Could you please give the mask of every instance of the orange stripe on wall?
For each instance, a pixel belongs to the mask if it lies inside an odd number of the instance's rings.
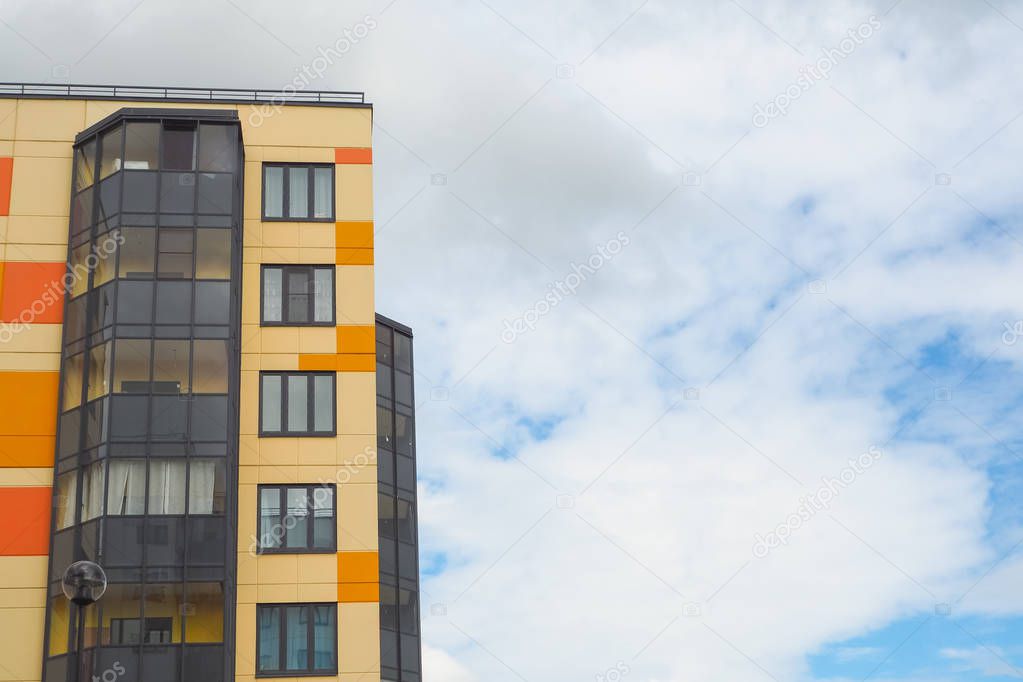
[[[338,221],[335,227],[335,247],[340,248],[372,248],[374,244],[374,221]]]
[[[6,262],[2,274],[2,302],[0,302],[0,321],[9,323],[17,321],[40,324],[58,324],[62,322],[64,292],[63,287],[63,279],[66,272],[66,263],[38,262]]]
[[[13,172],[13,165],[14,159],[10,157],[0,157],[0,216],[5,216],[9,215]]]
[[[338,601],[346,603],[379,601],[379,561],[377,552],[339,552],[338,557]]]
[[[54,436],[56,432],[59,372],[0,372],[0,396],[5,404],[0,413],[0,436]]]
[[[335,164],[372,164],[372,148],[335,148]]]
[[[54,462],[55,442],[55,436],[37,435],[0,435],[0,468],[23,467],[29,468],[52,467]]]
[[[375,325],[343,325],[336,328],[337,353],[375,353]]]
[[[0,489],[0,507],[4,510],[0,517],[0,556],[44,556],[48,554],[52,487],[8,487]]]

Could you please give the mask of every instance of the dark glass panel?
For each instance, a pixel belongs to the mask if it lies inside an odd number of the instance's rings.
[[[94,180],[97,144],[95,138],[75,149],[75,191],[79,191],[92,185]]]
[[[121,140],[122,128],[119,126],[103,134],[100,139],[101,145],[100,152],[101,156],[100,169],[100,180],[122,169],[122,144]]]
[[[392,369],[386,365],[378,361],[376,369],[376,383],[378,396],[388,399],[392,399]]]
[[[161,228],[159,232],[158,277],[178,279],[191,278],[193,271],[193,241],[194,233],[192,229],[167,229]]]
[[[157,283],[156,307],[155,322],[159,324],[186,324],[190,322],[192,282],[161,281]]]
[[[119,268],[119,277],[130,279],[148,279],[153,277],[157,230],[150,228],[143,228],[127,227],[119,230],[123,241],[120,247]]]
[[[230,282],[198,282],[196,285],[197,289],[196,304],[196,324],[228,324],[230,312]]]
[[[64,331],[65,329],[66,341],[69,342],[83,337],[85,333],[85,326],[87,299],[87,296],[82,296],[69,302],[66,311]]]
[[[93,201],[95,192],[92,187],[76,194],[72,203],[71,214],[71,233],[76,234],[86,229],[92,225],[92,217]]]
[[[128,170],[156,170],[159,145],[160,124],[153,122],[133,122],[126,124],[124,168]]]
[[[124,176],[124,194],[123,211],[127,212],[150,213],[156,213],[157,188],[158,174],[154,172],[142,171],[125,171]]]
[[[114,291],[115,285],[111,283],[89,293],[89,297],[94,300],[93,308],[90,321],[89,331],[94,332],[107,326],[113,324],[114,302]]]
[[[205,214],[232,214],[233,205],[234,175],[227,173],[200,173],[198,180],[198,203],[197,212]]]
[[[191,173],[164,173],[161,178],[160,201],[160,213],[194,213],[195,181],[195,175]]]
[[[230,279],[231,269],[231,260],[232,232],[218,229],[199,229],[197,233],[196,256],[196,279]]]
[[[163,141],[162,162],[161,166],[163,170],[191,170],[195,169],[196,139],[195,128],[194,124],[187,124],[169,123],[165,125]]]
[[[138,566],[142,565],[143,537],[143,519],[136,517],[120,518],[112,517],[106,519],[104,533],[105,549],[103,567]]]
[[[99,185],[99,196],[98,219],[104,221],[120,212],[121,182],[121,175],[115,175],[101,181]]]
[[[182,564],[184,556],[184,518],[173,516],[147,516],[146,521],[146,529],[145,534],[146,540],[147,564],[152,565],[165,565],[170,566]]]
[[[412,379],[411,375],[403,371],[396,371],[394,375],[395,393],[395,399],[400,403],[410,406],[412,405]]]
[[[187,408],[190,402],[176,396],[154,396],[152,400],[151,433],[154,439],[173,440],[181,440],[185,438],[187,421]]]
[[[416,482],[415,477],[414,462],[411,458],[399,455],[396,459],[397,469],[397,486],[406,490],[414,491]]]
[[[153,286],[152,282],[121,281],[118,286],[118,293],[120,300],[120,304],[118,312],[118,324],[148,324],[152,322]]]
[[[394,337],[394,353],[395,367],[400,370],[406,372],[411,373],[411,362],[412,358],[411,339],[403,334],[395,332]]]
[[[144,396],[122,395],[114,395],[112,399],[111,435],[114,440],[141,440],[146,437],[148,420],[148,398]]]
[[[236,170],[238,153],[237,148],[237,130],[234,126],[202,123],[199,127],[199,170],[231,173]]]

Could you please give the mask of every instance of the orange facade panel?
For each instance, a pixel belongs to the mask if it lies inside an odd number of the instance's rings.
[[[0,394],[4,402],[4,409],[0,411],[0,436],[43,436],[52,438],[56,432],[56,419],[58,403],[58,372],[0,372]]]
[[[340,248],[372,248],[374,244],[374,223],[370,221],[338,221],[335,227],[335,247]]]
[[[0,157],[0,216],[5,216],[9,215],[11,200],[11,194],[13,174],[13,165],[14,159],[10,157]]]
[[[54,466],[55,435],[0,435],[0,468],[14,468],[18,467],[31,468],[46,468]]]
[[[62,323],[64,288],[64,277],[66,273],[66,264],[62,262],[6,262],[3,267],[0,306],[0,321],[8,323],[19,322],[31,324],[58,324]]]
[[[373,248],[363,248],[341,247],[335,249],[336,253],[335,263],[338,265],[373,265],[374,261],[374,252]]]
[[[338,557],[338,601],[343,603],[366,602],[379,602],[379,556],[377,552],[339,552]]]
[[[348,148],[335,148],[335,164],[372,164],[372,148],[356,148],[350,147]]]
[[[44,556],[48,554],[50,531],[50,516],[52,489],[48,487],[10,487],[0,488],[0,508],[4,509],[4,513],[0,516],[0,556]]]
[[[338,371],[345,372],[376,372],[376,358],[375,354],[346,354],[338,355]]]
[[[344,325],[337,327],[337,353],[375,353],[375,325]]]

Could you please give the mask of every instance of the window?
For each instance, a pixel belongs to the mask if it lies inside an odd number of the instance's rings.
[[[337,603],[324,604],[257,605],[257,676],[292,676],[296,673],[335,675],[337,671],[336,643],[337,639]]]
[[[264,266],[262,272],[262,325],[318,325],[333,326],[335,321],[335,306],[334,302],[335,286],[335,266]]]
[[[297,553],[334,552],[336,545],[336,510],[334,486],[305,485],[299,486],[290,485],[276,486],[265,485],[259,487],[259,550],[263,553]]]
[[[319,221],[334,221],[334,166],[330,164],[309,165],[291,164],[263,164],[263,220]]]
[[[263,372],[261,376],[261,416],[260,433],[264,436],[335,436],[335,386],[336,376],[334,372],[304,373]]]

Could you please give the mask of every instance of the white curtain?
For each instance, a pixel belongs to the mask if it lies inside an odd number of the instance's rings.
[[[82,522],[99,517],[102,513],[104,478],[103,474],[105,462],[101,461],[88,466],[83,473],[82,498]]]
[[[109,480],[107,502],[107,514],[112,515],[139,515],[144,513],[145,462],[141,461],[129,460],[111,460],[108,474]]]
[[[185,486],[185,460],[155,459],[150,461],[150,475],[148,495],[148,514],[184,514]]]
[[[212,461],[201,461],[193,460],[191,463],[189,489],[189,514],[212,514],[213,510],[216,474],[216,463]]]
[[[74,525],[75,519],[77,495],[77,472],[74,471],[58,476],[58,510],[57,529],[67,528]]]

